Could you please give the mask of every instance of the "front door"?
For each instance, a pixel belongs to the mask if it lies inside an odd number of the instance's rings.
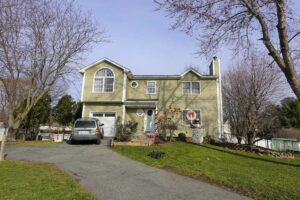
[[[146,109],[145,112],[144,117],[145,115],[144,122],[144,128],[145,126],[144,131],[147,132],[153,132],[155,129],[155,113],[153,109]]]

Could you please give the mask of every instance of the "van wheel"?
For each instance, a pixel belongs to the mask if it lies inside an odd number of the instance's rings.
[[[96,143],[98,146],[101,142],[101,140],[99,138],[97,141],[96,139]]]

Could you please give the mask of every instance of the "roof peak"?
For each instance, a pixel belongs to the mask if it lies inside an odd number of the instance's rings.
[[[83,73],[88,69],[95,66],[96,65],[105,61],[110,63],[120,68],[126,72],[132,72],[129,69],[118,63],[106,57],[101,58],[100,60],[96,61],[93,63],[79,70],[81,71],[78,72]]]

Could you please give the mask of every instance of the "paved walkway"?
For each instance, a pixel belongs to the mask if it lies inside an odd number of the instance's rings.
[[[126,158],[112,151],[104,145],[77,145],[59,144],[45,147],[20,147],[8,145],[6,146],[7,159],[22,159],[54,163],[59,167],[63,169],[73,176],[80,180],[80,183],[84,186],[99,199],[104,200],[197,200],[215,200],[220,199],[225,200],[248,199],[240,195],[218,187],[196,180],[159,169],[147,166],[143,164]]]

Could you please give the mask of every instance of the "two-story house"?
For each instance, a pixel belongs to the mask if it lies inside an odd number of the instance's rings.
[[[190,136],[192,132],[189,126],[190,121],[187,116],[188,111],[193,111],[201,121],[204,135],[209,134],[218,138],[222,136],[222,107],[220,65],[219,59],[214,57],[209,68],[210,73],[207,75],[203,75],[193,69],[190,69],[179,75],[135,75],[127,68],[109,59],[104,58],[80,70],[80,72],[83,76],[81,100],[83,103],[83,117],[92,117],[99,118],[104,124],[105,136],[114,136],[117,116],[123,124],[129,121],[138,122],[138,133],[151,132],[155,130],[155,117],[170,105],[173,107],[180,108],[182,117],[178,124],[177,134],[182,132]]]

